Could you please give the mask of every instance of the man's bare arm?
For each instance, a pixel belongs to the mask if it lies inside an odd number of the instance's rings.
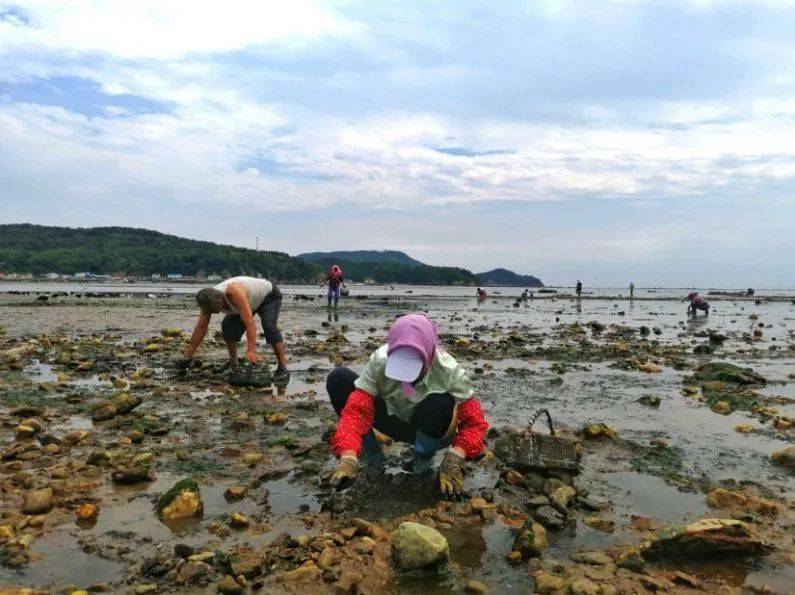
[[[203,311],[200,314],[189,341],[188,347],[186,348],[185,355],[188,357],[193,357],[197,349],[203,340],[208,329],[211,317],[212,315]]]

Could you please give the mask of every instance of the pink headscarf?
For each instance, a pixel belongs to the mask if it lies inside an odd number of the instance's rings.
[[[387,336],[388,355],[398,348],[411,348],[420,354],[423,362],[422,376],[426,373],[434,359],[438,341],[436,325],[424,315],[418,314],[408,314],[397,319],[390,329]],[[402,382],[402,388],[407,395],[413,395],[414,389],[410,382]]]

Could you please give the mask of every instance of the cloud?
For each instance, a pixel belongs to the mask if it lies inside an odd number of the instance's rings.
[[[548,216],[547,205],[572,209],[569,220],[590,204],[614,217],[618,223],[578,232],[554,258],[563,265],[570,258],[629,261],[674,254],[700,233],[727,203],[745,213],[763,197],[785,200],[780,212],[794,215],[795,161],[795,65],[781,57],[795,52],[795,8],[783,2],[505,2],[490,8],[475,2],[404,3],[226,2],[0,2],[0,198],[8,212],[23,212],[22,205],[37,205],[51,214],[81,212],[87,225],[111,208],[134,219],[146,208],[183,209],[184,231],[196,229],[201,213],[241,209],[255,220],[279,213],[309,218],[313,212],[364,211],[375,226],[374,237],[385,237],[386,213],[406,215],[405,244],[426,247],[425,237],[407,224],[427,217],[436,225],[458,212],[476,219],[455,219],[459,228],[476,229],[485,212],[511,210],[510,218],[490,220],[507,232],[485,235],[520,249],[527,241],[526,230],[510,225],[526,210]],[[698,222],[701,228],[668,223],[662,235],[647,228],[615,238],[630,205],[647,204]],[[471,241],[456,243],[453,229],[445,253],[488,268]],[[762,218],[756,245],[773,246],[775,221]],[[735,246],[726,220],[711,238],[714,246]],[[546,253],[560,250],[565,224],[558,235],[537,243]],[[215,217],[219,235],[235,238],[234,221]]]

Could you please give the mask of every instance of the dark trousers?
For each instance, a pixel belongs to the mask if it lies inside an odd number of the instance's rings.
[[[252,312],[253,315],[259,314],[266,342],[272,345],[282,342],[283,338],[277,326],[278,318],[282,301],[282,295],[278,288],[274,285],[271,291],[256,311]],[[229,343],[237,343],[242,337],[246,330],[240,314],[226,314],[221,323],[223,339]]]
[[[373,428],[397,441],[413,444],[417,430],[432,438],[440,439],[448,432],[455,413],[455,399],[448,393],[427,395],[417,406],[409,423],[387,413],[386,402],[374,396],[375,412]],[[338,367],[329,374],[326,385],[327,391],[333,407],[339,417],[347,402],[348,397],[355,389],[354,381],[359,377],[356,373],[345,367]]]

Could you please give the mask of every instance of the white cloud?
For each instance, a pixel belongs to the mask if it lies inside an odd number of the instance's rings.
[[[46,48],[54,51],[95,52],[126,58],[176,59],[191,53],[207,53],[239,50],[249,46],[277,42],[283,47],[298,46],[312,38],[350,34],[356,27],[322,4],[311,0],[228,0],[220,2],[181,0],[108,0],[104,1],[82,0],[32,0],[24,2],[0,2],[0,7],[22,6],[29,21],[28,26],[21,26],[18,18],[0,22],[0,52]]]

